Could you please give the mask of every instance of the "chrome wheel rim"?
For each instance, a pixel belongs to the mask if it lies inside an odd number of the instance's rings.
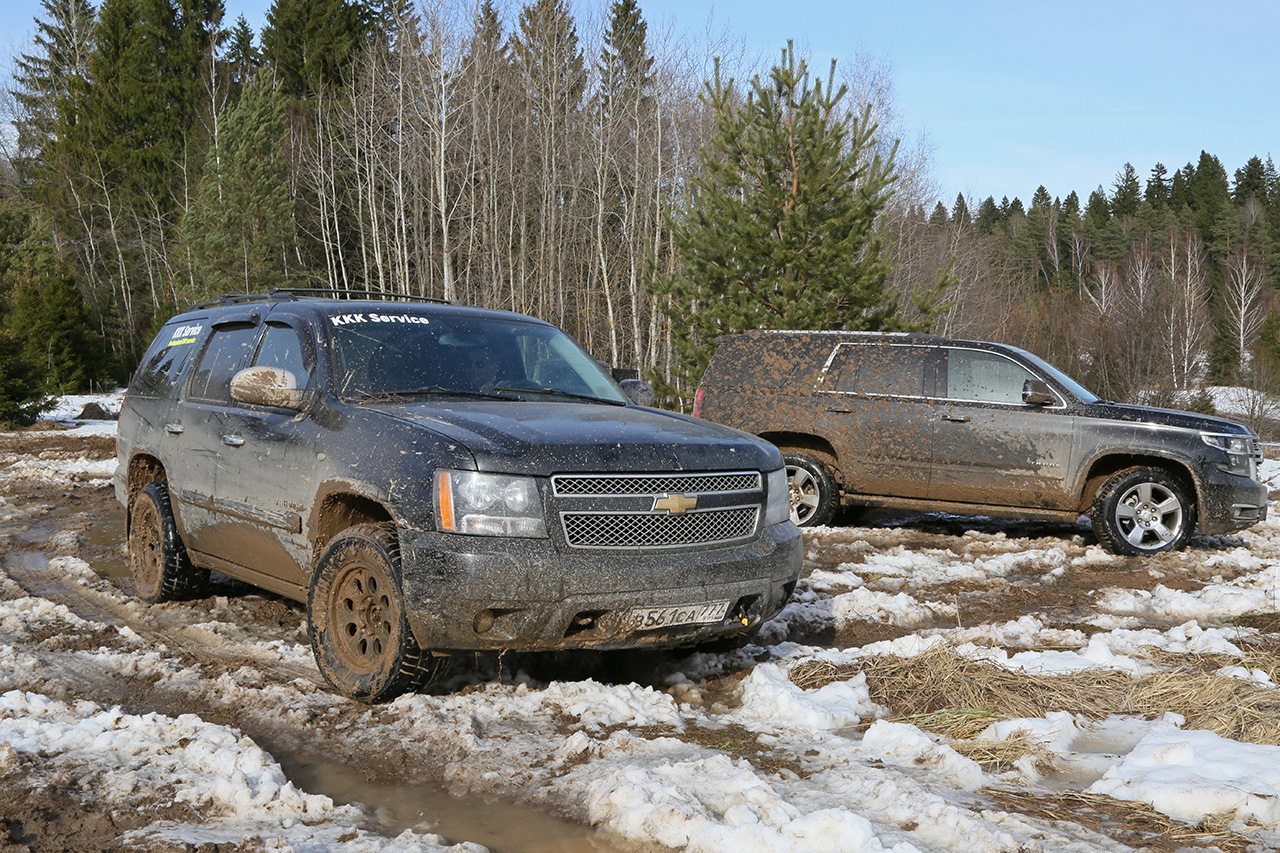
[[[819,485],[817,479],[807,469],[797,466],[787,465],[786,469],[789,488],[791,522],[797,525],[803,525],[815,514],[819,503]]]
[[[1142,551],[1156,551],[1168,547],[1177,539],[1182,530],[1184,515],[1182,503],[1176,494],[1168,488],[1158,483],[1144,482],[1133,486],[1122,495],[1116,506],[1115,521],[1120,533],[1131,546]]]

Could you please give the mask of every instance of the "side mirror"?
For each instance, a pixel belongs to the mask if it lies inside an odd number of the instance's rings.
[[[277,367],[257,366],[245,369],[237,373],[232,379],[230,388],[232,397],[235,401],[252,405],[276,407],[300,411],[307,405],[307,393],[297,387],[297,380],[292,372]]]
[[[1029,405],[1044,406],[1053,404],[1056,399],[1049,385],[1041,379],[1028,379],[1023,382],[1022,401]]]
[[[649,407],[653,406],[655,401],[655,392],[652,386],[646,381],[638,379],[622,379],[619,384],[623,391],[630,400],[637,405]]]

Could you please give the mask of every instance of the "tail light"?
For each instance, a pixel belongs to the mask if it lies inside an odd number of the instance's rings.
[[[700,385],[695,394],[694,403],[692,414],[695,417],[700,417],[704,390]]]

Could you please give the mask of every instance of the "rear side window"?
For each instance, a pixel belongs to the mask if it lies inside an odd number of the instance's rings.
[[[927,347],[849,344],[839,347],[834,355],[830,369],[833,391],[877,395],[918,397],[923,395],[925,372],[930,351]]]
[[[164,326],[145,353],[129,387],[129,396],[155,398],[168,396],[179,381],[206,328],[205,323],[198,321],[169,322]]]
[[[215,329],[194,370],[189,394],[192,398],[217,402],[230,402],[230,382],[235,373],[246,365],[259,331],[257,326],[249,324],[229,324]]]

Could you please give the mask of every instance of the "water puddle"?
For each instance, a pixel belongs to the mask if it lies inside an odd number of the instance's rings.
[[[386,784],[369,782],[343,764],[312,757],[275,756],[292,782],[307,793],[326,795],[339,804],[361,803],[375,810],[384,831],[394,835],[411,828],[441,835],[451,843],[472,842],[483,845],[494,853],[627,853],[622,849],[599,838],[591,828],[553,817],[528,807],[474,797],[459,798],[436,786],[421,784]]]

